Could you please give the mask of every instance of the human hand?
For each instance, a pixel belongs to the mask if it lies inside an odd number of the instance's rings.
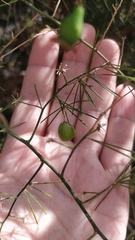
[[[43,112],[40,123],[30,143],[60,174],[73,148],[73,153],[67,165],[63,175],[69,185],[80,200],[85,201],[93,196],[92,192],[100,192],[110,186],[118,176],[129,161],[129,158],[90,139],[93,139],[123,148],[131,150],[132,146],[134,130],[134,98],[128,87],[120,86],[116,88],[116,76],[102,66],[106,62],[98,54],[94,53],[91,65],[91,69],[99,69],[93,72],[93,77],[119,95],[124,97],[110,108],[114,101],[114,94],[107,90],[90,78],[86,82],[104,99],[102,100],[89,89],[89,93],[95,103],[96,107],[90,102],[86,101],[82,101],[82,109],[86,114],[77,114],[78,118],[67,111],[69,121],[75,128],[76,132],[74,140],[65,144],[72,147],[69,148],[60,144],[57,131],[59,125],[64,119],[62,110],[55,119],[51,122],[56,113],[51,115],[56,109],[61,108],[57,98],[51,103],[47,105]],[[40,170],[32,181],[40,183],[48,182],[48,184],[34,185],[27,186],[27,189],[37,200],[45,208],[46,215],[27,192],[21,194],[18,198],[9,216],[2,227],[1,236],[2,240],[14,239],[45,240],[84,240],[89,239],[93,232],[93,228],[87,218],[63,183],[59,183],[49,184],[51,182],[60,180],[56,174],[49,167],[44,164]],[[39,101],[34,86],[35,83],[42,107],[53,95],[55,83],[55,72],[57,64],[59,49],[58,45],[51,40],[55,35],[52,31],[44,30],[45,33],[36,39],[31,53],[22,88],[21,93],[23,101],[28,104],[20,103],[15,110],[10,125],[10,129],[16,134],[27,141],[30,138],[42,109],[39,106]],[[0,192],[6,193],[16,196],[22,188],[31,178],[41,163],[40,159],[36,155],[28,146],[11,136],[8,136],[0,158]],[[119,185],[113,188],[103,201],[102,200],[107,191],[97,197],[93,201],[83,204],[83,205],[97,226],[108,240],[123,240],[125,237],[129,211],[129,196],[128,189]],[[82,43],[75,46],[75,51],[71,51],[64,54],[62,62],[63,69],[66,64],[67,69],[64,73],[67,81],[73,79],[86,71],[92,51]],[[119,49],[117,45],[114,41],[106,39],[102,41],[98,50],[113,64],[117,65],[119,57]],[[94,44],[95,32],[92,26],[85,24],[83,31],[82,38],[90,44]],[[0,211],[0,221],[2,222],[7,215],[14,199],[2,200],[2,207]],[[59,99],[66,100],[73,85],[67,85],[58,94]],[[56,82],[56,88],[59,89],[66,83],[61,73]],[[67,101],[72,107],[77,89],[76,85]],[[28,196],[39,224],[36,224],[25,195]],[[90,128],[94,132],[90,134],[74,149],[76,145]],[[79,109],[80,99],[78,90],[76,97],[76,104],[73,106]],[[95,125],[96,119],[87,115],[89,114],[99,119],[100,129]],[[35,189],[34,186],[52,196],[52,198]],[[97,234],[93,239],[98,240],[102,238]],[[82,100],[87,100],[85,93]],[[84,122],[87,126],[80,122],[79,118]],[[84,194],[84,192],[91,192],[91,194]],[[126,152],[120,148],[121,153]],[[25,218],[25,223],[20,219]]]

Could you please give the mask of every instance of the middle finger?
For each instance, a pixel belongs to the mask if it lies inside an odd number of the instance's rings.
[[[67,84],[67,86],[62,89],[54,100],[50,111],[49,123],[51,123],[48,129],[48,134],[52,133],[52,134],[57,136],[57,131],[59,124],[65,120],[70,121],[68,122],[74,126],[76,121],[76,116],[72,115],[72,113],[66,107],[68,103],[71,108],[70,109],[72,112],[72,108],[75,107],[77,108],[79,105],[79,94],[77,91],[77,83],[74,89],[73,84],[69,85]],[[56,89],[60,89],[64,84],[69,83],[68,82],[86,71],[87,66],[90,56],[92,50],[87,48],[84,44],[81,43],[76,46],[73,50],[68,52],[64,54],[62,64],[62,68],[67,68],[67,71],[64,73],[65,79],[62,74],[60,74],[57,80]],[[95,37],[95,30],[91,25],[85,24],[84,25],[82,36],[82,38],[90,44],[92,45],[94,41]],[[60,105],[60,101],[64,102],[65,104],[65,108],[63,112],[61,110],[64,105]],[[78,115],[78,112],[74,112],[75,115]],[[67,119],[63,119],[65,115]],[[58,116],[55,115],[59,112]],[[71,91],[73,87],[72,93]]]

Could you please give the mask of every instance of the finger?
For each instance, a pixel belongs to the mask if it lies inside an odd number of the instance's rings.
[[[61,68],[65,68],[68,69],[64,73],[64,78],[62,74],[58,77],[57,82],[57,89],[60,89],[66,82],[67,80],[67,83],[74,78],[79,77],[79,75],[85,72],[87,67],[91,52],[91,49],[88,49],[84,44],[80,43],[72,50],[64,54]],[[58,98],[63,101],[70,105],[71,112],[73,107],[78,107],[79,105],[78,101],[80,97],[80,93],[81,92],[77,91],[78,85],[77,83],[74,87],[74,84],[69,85],[67,84],[67,86],[62,89],[58,94]],[[83,39],[89,43],[92,44],[94,43],[95,34],[95,30],[91,25],[85,24],[83,29],[82,38]],[[61,110],[59,114],[53,121],[48,129],[48,133],[52,133],[57,136],[57,131],[59,124],[65,119]],[[51,113],[55,112],[49,119],[50,123],[55,116],[57,108],[58,109],[60,109],[60,104],[56,98],[52,105],[51,109]],[[70,123],[74,126],[76,121],[76,116],[72,115],[68,109],[66,107],[66,115]],[[74,111],[74,115],[78,115],[78,113]]]
[[[100,52],[107,60],[111,64],[106,65],[105,62],[106,62],[98,53],[94,53],[91,66],[91,70],[95,69],[94,74],[91,75],[92,77],[88,79],[87,85],[91,86],[91,87],[96,93],[92,92],[90,88],[87,87],[86,89],[92,99],[94,104],[88,100],[86,95],[84,91],[84,94],[82,108],[87,115],[83,114],[80,118],[86,125],[85,125],[78,121],[76,127],[76,132],[75,141],[78,141],[88,132],[91,128],[92,132],[95,128],[95,132],[89,135],[89,137],[99,140],[104,140],[107,124],[109,113],[107,110],[112,103],[115,96],[109,91],[115,91],[116,83],[116,76],[110,71],[115,71],[111,65],[113,64],[116,65],[118,64],[119,54],[119,48],[117,44],[113,40],[105,39],[99,44],[101,45],[97,44],[98,49]],[[98,155],[100,154],[101,146],[91,141],[87,138],[82,142],[82,146],[90,148]],[[94,126],[94,125],[98,118],[98,122],[101,126],[104,125],[104,131],[101,133],[100,131],[96,131],[98,125]],[[108,89],[104,88],[103,86],[107,87]]]
[[[35,84],[38,94],[42,107],[46,104],[46,103],[51,97],[53,90],[56,66],[57,62],[59,49],[58,44],[53,42],[52,39],[55,35],[55,33],[47,29],[42,31],[40,35],[36,39],[32,49],[28,65],[24,79],[22,88],[21,93],[22,98],[24,103],[20,103],[16,108],[13,115],[10,126],[12,127],[15,126],[14,131],[18,134],[27,133],[27,132],[31,133],[36,125],[38,119],[41,112],[40,104],[34,87]],[[37,134],[42,135],[45,127],[46,122],[44,121],[41,125],[40,123],[37,130]],[[43,113],[42,119],[44,119],[48,114],[49,109],[49,105],[47,105]],[[26,122],[24,124],[20,125],[22,122]]]
[[[120,85],[117,89],[117,93],[124,97],[119,101],[115,104],[111,111],[107,133],[106,137],[105,142],[111,145],[118,146],[117,150],[118,150],[125,154],[130,156],[130,152],[129,152],[125,150],[119,149],[119,147],[124,149],[132,150],[133,141],[135,125],[135,97],[131,91],[131,88]],[[113,172],[111,173],[118,175],[123,169],[128,162],[129,158],[124,156],[124,155],[119,153],[119,154],[114,150],[112,150],[104,146],[102,150],[100,158],[103,165],[105,169],[106,169]]]

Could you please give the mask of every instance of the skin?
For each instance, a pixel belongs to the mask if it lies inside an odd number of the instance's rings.
[[[114,103],[114,95],[103,88],[91,79],[87,80],[89,85],[92,85],[95,91],[102,96],[103,100],[98,97],[91,91],[89,92],[96,105],[96,108],[91,102],[82,104],[82,108],[85,112],[97,117],[103,112],[106,113],[100,118],[99,123],[102,127],[92,134],[79,145],[73,154],[68,164],[64,173],[65,179],[70,179],[69,184],[79,199],[83,201],[94,195],[92,194],[83,194],[83,192],[100,192],[111,184],[117,177],[129,161],[129,158],[106,147],[91,140],[90,138],[106,142],[130,150],[132,149],[134,130],[134,106],[135,102],[134,97],[129,88],[121,85],[116,88],[116,77],[109,74],[105,76],[101,74],[111,73],[103,68],[101,68],[94,72],[94,77],[121,96],[125,96],[112,107],[110,111],[104,112]],[[37,204],[29,197],[39,224],[36,224],[34,220],[24,194],[19,197],[11,213],[11,215],[17,218],[9,217],[4,224],[0,235],[3,240],[14,239],[33,240],[87,240],[93,233],[93,229],[85,216],[68,191],[62,183],[50,184],[34,185],[34,186],[51,195],[51,198],[31,187],[27,188],[38,200],[44,208],[47,214],[44,214]],[[55,70],[57,67],[59,48],[58,44],[50,40],[55,37],[55,32],[44,30],[44,34],[37,38],[33,46],[22,88],[21,93],[24,102],[34,105],[39,105],[39,103],[33,86],[35,83],[42,106],[49,100],[52,95],[54,90]],[[128,189],[119,185],[114,188],[95,211],[97,205],[105,195],[106,192],[84,205],[86,209],[98,227],[108,240],[122,240],[125,238],[129,212],[129,194]],[[8,193],[12,195],[17,195],[18,193],[40,165],[40,161],[32,151],[27,146],[8,135],[0,159],[0,191]],[[51,138],[59,142],[57,131],[59,125],[64,119],[61,112],[50,125],[48,129],[47,126],[52,119],[54,114],[40,124],[31,143],[45,158],[51,164],[60,172],[71,151],[71,149],[49,140]],[[37,121],[40,112],[39,108],[21,103],[15,109],[9,128],[24,139],[29,139]],[[63,57],[62,66],[68,69],[65,74],[68,81],[86,71],[91,54],[91,50],[82,44],[78,44],[73,51],[66,52]],[[76,133],[74,141],[66,143],[71,146],[75,146],[80,139],[95,123],[95,119],[83,114],[79,116],[88,126],[83,125],[74,115],[68,113],[69,122],[75,127]],[[118,64],[119,55],[120,53],[119,48],[113,40],[106,39],[99,45],[99,49],[104,56],[113,64]],[[51,169],[44,165],[34,179],[35,182],[45,182],[58,180],[58,177],[53,173]],[[92,26],[85,24],[83,30],[82,39],[93,45],[95,35],[95,31]],[[2,221],[8,212],[13,200],[3,200],[0,212],[0,221]],[[57,100],[50,105],[48,105],[43,113],[42,120],[52,112],[60,106]],[[95,53],[91,65],[91,69],[102,65],[105,61]],[[66,99],[72,86],[68,86],[59,93],[59,98]],[[56,87],[59,88],[65,83],[61,73],[57,79]],[[73,102],[76,89],[74,89],[72,94],[67,102]],[[97,240],[102,239],[98,234],[92,239]],[[25,223],[16,217],[25,217]],[[130,156],[129,152],[121,150],[123,152]],[[85,94],[81,97],[85,100]],[[75,107],[79,107],[77,102]]]

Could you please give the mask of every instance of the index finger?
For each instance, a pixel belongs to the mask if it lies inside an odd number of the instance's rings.
[[[40,35],[36,39],[33,46],[30,56],[27,69],[25,75],[21,92],[21,95],[24,103],[20,103],[16,108],[13,114],[10,126],[16,126],[14,129],[15,133],[19,134],[32,133],[33,130],[37,122],[39,116],[41,112],[40,104],[37,95],[38,94],[40,101],[43,107],[51,97],[53,90],[54,81],[55,77],[55,72],[58,58],[59,48],[58,44],[51,40],[55,37],[55,33],[47,29],[42,31]],[[46,121],[43,121],[37,129],[37,134],[42,135],[45,127]],[[49,107],[48,104],[44,111],[42,118],[43,119],[48,115]],[[35,84],[37,91],[36,93],[34,86]],[[24,124],[20,123],[24,122]]]

